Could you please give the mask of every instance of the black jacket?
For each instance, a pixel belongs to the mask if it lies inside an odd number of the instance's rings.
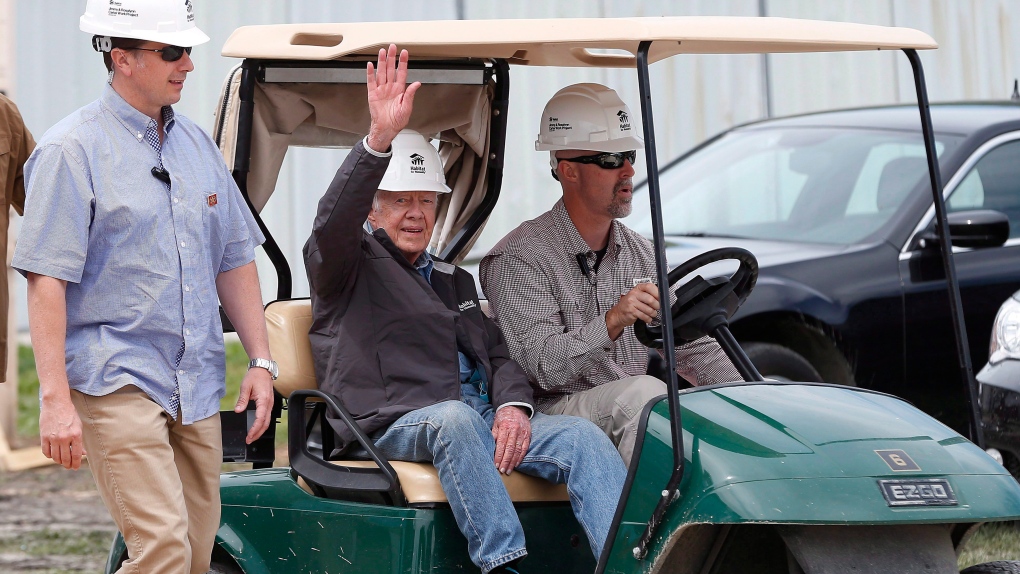
[[[535,404],[525,372],[511,359],[499,328],[481,312],[473,276],[458,267],[437,261],[430,284],[411,266],[382,229],[370,235],[363,228],[375,192],[390,160],[368,153],[360,142],[347,157],[318,205],[312,233],[303,250],[311,291],[313,318],[310,337],[319,389],[337,396],[367,434],[386,427],[410,411],[460,397],[458,346],[485,371],[494,408],[508,402]],[[330,421],[344,446],[354,440],[354,435],[339,420]]]

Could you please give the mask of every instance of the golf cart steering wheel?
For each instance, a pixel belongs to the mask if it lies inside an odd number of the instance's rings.
[[[706,252],[691,259],[672,270],[667,276],[671,287],[687,275],[712,263],[727,260],[737,260],[740,266],[732,275],[707,279],[696,276],[675,290],[676,301],[671,308],[675,343],[680,344],[692,341],[712,333],[720,326],[728,326],[728,320],[752,291],[758,277],[758,264],[756,258],[746,249],[727,247]],[[639,319],[634,325],[634,332],[639,341],[648,347],[659,348],[663,346],[661,326],[650,326]]]

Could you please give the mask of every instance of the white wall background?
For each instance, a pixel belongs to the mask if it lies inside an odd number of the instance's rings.
[[[275,23],[408,20],[463,19],[719,15],[794,17],[913,27],[933,35],[941,49],[922,53],[931,101],[1006,99],[1011,92],[1013,79],[1020,76],[1020,2],[1013,0],[671,0],[427,0],[376,0],[369,2],[310,0],[194,0],[199,26],[213,39],[193,52],[197,70],[190,75],[179,110],[210,130],[222,80],[237,61],[221,57],[218,51],[233,29],[241,25]],[[899,53],[875,53],[751,56],[682,56],[652,66],[659,161],[664,162],[729,126],[773,115],[779,116],[828,109],[915,101],[909,62]],[[91,50],[89,37],[76,28],[85,0],[0,0],[0,9],[13,2],[14,38],[0,38],[0,52],[14,48],[9,93],[18,103],[30,130],[38,137],[61,118],[100,95],[106,75],[100,56]],[[506,173],[502,198],[476,248],[487,248],[523,220],[547,210],[558,198],[558,188],[548,174],[547,155],[532,151],[539,117],[545,102],[558,88],[578,81],[597,81],[616,88],[638,116],[636,77],[634,71],[512,68]],[[290,260],[297,297],[308,293],[299,251],[307,236],[316,201],[335,171],[342,153],[321,150],[295,150],[290,154],[276,194],[262,214]],[[10,289],[19,306],[19,327],[26,328],[23,282],[14,282]],[[275,279],[268,261],[260,257],[266,299],[275,294]]]

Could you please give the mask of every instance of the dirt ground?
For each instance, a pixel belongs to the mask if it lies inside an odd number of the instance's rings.
[[[103,571],[108,550],[116,532],[116,528],[99,497],[88,468],[84,464],[81,470],[74,472],[55,466],[15,473],[0,473],[0,572],[11,574],[99,573]]]

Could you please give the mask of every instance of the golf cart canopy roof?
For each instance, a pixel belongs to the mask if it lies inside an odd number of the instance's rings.
[[[295,24],[248,26],[236,29],[222,48],[223,56],[242,58],[260,70],[254,95],[255,115],[250,138],[250,169],[246,190],[256,211],[261,211],[273,193],[288,146],[351,147],[367,131],[369,123],[364,97],[364,62],[376,59],[379,49],[394,43],[412,53],[410,80],[426,84],[419,93],[417,111],[409,127],[451,144],[441,148],[448,181],[455,192],[444,200],[432,246],[440,254],[458,233],[473,226],[466,225],[487,191],[488,158],[497,150],[488,150],[495,92],[483,62],[501,62],[511,65],[636,68],[639,43],[650,40],[648,63],[683,54],[719,53],[810,52],[934,49],[938,46],[928,34],[912,29],[838,22],[754,17],[646,17],[638,18],[539,19]],[[229,166],[235,164],[238,73],[229,84],[216,123],[228,126],[216,136]]]
[[[789,53],[917,49],[936,49],[938,44],[927,34],[915,29],[837,22],[764,17],[644,17],[630,18],[542,19],[298,24],[239,27],[226,42],[221,53],[229,57],[265,59],[318,60],[373,58],[379,49],[393,43],[410,51],[417,59],[476,58],[508,60],[509,64],[574,67],[633,67],[640,41],[652,41],[649,64],[679,54]]]

